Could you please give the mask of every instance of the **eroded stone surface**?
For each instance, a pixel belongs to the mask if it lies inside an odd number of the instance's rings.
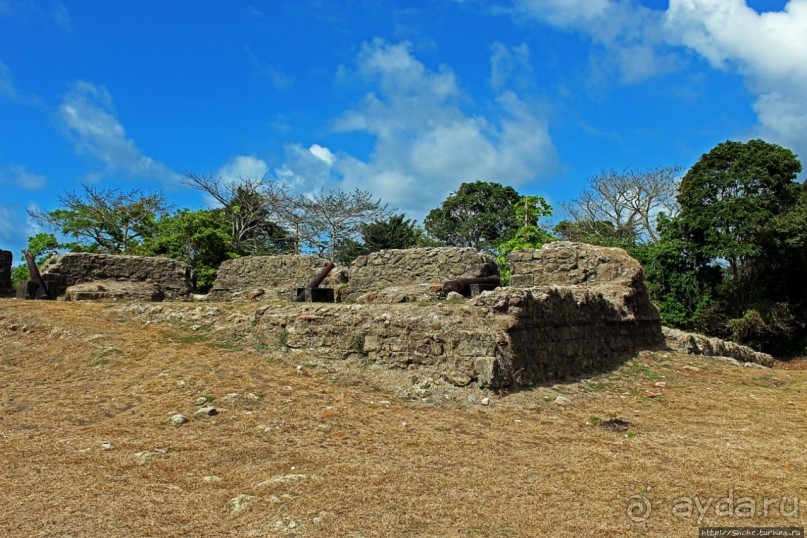
[[[96,282],[136,282],[156,287],[162,298],[176,300],[188,298],[193,289],[191,267],[185,263],[165,258],[153,257],[111,255],[84,253],[69,253],[52,257],[43,264],[40,270],[52,296],[60,296],[65,294],[67,288],[80,284]]]
[[[774,365],[774,358],[768,354],[752,350],[751,348],[717,338],[713,338],[698,334],[685,332],[675,329],[664,327],[663,332],[666,347],[673,351],[689,354],[728,357],[746,363],[754,363],[769,367]]]
[[[125,282],[103,280],[76,284],[67,288],[64,295],[65,300],[75,301],[88,300],[107,300],[118,301],[122,300],[137,301],[160,301],[164,299],[164,295],[159,285],[145,282]]]
[[[210,292],[211,297],[217,300],[236,300],[240,299],[262,301],[291,300],[294,290],[305,287],[321,271],[328,261],[314,256],[289,255],[279,255],[275,256],[253,256],[224,261],[219,268],[216,280]],[[335,267],[319,287],[326,288],[338,288],[346,283],[343,269]]]
[[[379,292],[390,287],[409,287],[419,285],[442,285],[445,281],[460,278],[470,278],[498,274],[498,269],[493,258],[489,255],[477,251],[471,248],[439,247],[441,248],[421,248],[401,250],[384,250],[365,256],[360,256],[351,264],[349,272],[349,285],[352,295],[370,292]]]
[[[610,284],[621,284],[634,287],[644,280],[641,265],[622,249],[603,247],[581,243],[560,241],[546,244],[540,249],[526,249],[511,252],[508,257],[511,267],[511,276],[510,285],[514,287],[527,287],[551,285],[583,285],[590,286]]]

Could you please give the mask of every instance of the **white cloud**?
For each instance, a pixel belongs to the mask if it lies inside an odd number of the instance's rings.
[[[512,91],[501,91],[488,114],[469,113],[464,108],[474,106],[469,96],[462,92],[454,72],[445,65],[431,70],[415,57],[408,43],[390,44],[378,40],[363,46],[354,69],[348,73],[372,88],[357,105],[344,113],[333,122],[336,132],[359,132],[375,136],[372,154],[365,160],[330,150],[316,144],[307,149],[297,144],[286,147],[286,163],[275,172],[278,178],[288,182],[298,189],[313,191],[324,185],[340,182],[344,188],[367,190],[415,216],[421,216],[464,181],[480,180],[497,181],[513,185],[522,185],[551,173],[555,165],[555,149],[550,138],[546,121]],[[524,47],[515,50],[521,56],[518,62],[528,61],[529,50]],[[502,68],[494,77],[502,81],[513,73]]]
[[[180,176],[166,166],[145,155],[128,136],[118,119],[109,93],[105,87],[82,81],[74,83],[59,107],[59,116],[67,132],[73,138],[77,151],[81,154],[88,155],[102,162],[107,173],[122,173],[132,178],[160,180],[166,184],[175,184]]]
[[[28,106],[34,106],[36,107],[44,105],[42,101],[38,96],[22,90],[15,85],[11,69],[0,59],[0,98],[7,98],[16,103]]]
[[[803,158],[807,158],[807,36],[807,0],[790,0],[783,11],[759,13],[747,6],[744,0],[671,0],[666,22],[668,34],[701,55],[717,68],[735,70],[742,74],[749,90],[758,96],[754,108],[759,120],[759,136],[796,150]]]
[[[43,231],[43,228],[41,223],[31,216],[31,214],[36,213],[43,213],[40,207],[34,202],[30,202],[27,207],[26,228],[27,233],[25,237],[30,237],[35,235]]]
[[[313,193],[324,187],[332,187],[334,182],[342,179],[335,170],[330,167],[341,160],[326,148],[316,145],[306,148],[299,144],[288,144],[285,148],[285,159],[284,164],[274,171],[275,177],[287,184],[295,191],[301,193]],[[326,154],[316,155],[317,150],[311,151],[316,146],[326,150],[334,160],[330,162],[322,158]]]
[[[0,168],[0,185],[13,185],[28,190],[35,191],[42,190],[46,185],[47,181],[45,176],[27,171],[26,166],[20,166],[14,165]]]
[[[753,107],[760,124],[755,135],[786,146],[807,158],[807,71],[807,0],[789,0],[783,10],[760,13],[748,6],[746,0],[670,0],[668,10],[655,10],[644,7],[635,0],[513,0],[515,14],[530,17],[560,28],[588,36],[598,47],[592,53],[592,73],[606,76],[609,66],[615,68],[624,83],[641,82],[651,77],[675,71],[682,65],[681,45],[697,53],[718,69],[737,72],[742,75],[746,86],[756,97]]]
[[[524,44],[510,48],[499,42],[495,42],[492,47],[490,84],[495,90],[500,91],[507,88],[510,83],[514,81],[519,84],[530,86],[535,77],[530,62],[530,53],[528,45]]]
[[[314,144],[307,149],[313,155],[329,165],[333,165],[336,160],[335,155],[326,147],[321,146],[318,144]]]
[[[255,73],[262,77],[268,78],[278,90],[287,90],[293,86],[295,82],[294,77],[272,65],[261,61],[255,54],[250,47],[246,47],[246,53]]]
[[[0,96],[15,97],[16,93],[12,80],[11,72],[7,65],[0,59]]]
[[[232,181],[241,178],[262,179],[268,172],[268,166],[266,162],[253,155],[241,155],[229,159],[227,163],[218,170],[217,175],[229,181]]]
[[[566,30],[580,32],[590,37],[599,50],[594,50],[592,64],[599,68],[613,69],[618,73],[622,82],[630,84],[641,82],[651,77],[677,71],[681,65],[681,59],[666,44],[663,30],[664,22],[664,13],[640,5],[632,0],[514,0],[514,14],[518,17],[526,16]]]

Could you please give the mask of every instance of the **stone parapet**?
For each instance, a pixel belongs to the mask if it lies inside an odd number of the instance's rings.
[[[165,258],[84,253],[69,253],[51,257],[39,269],[52,297],[63,296],[69,287],[79,284],[98,282],[132,282],[148,284],[155,292],[155,299],[181,300],[189,298],[193,290],[192,274],[190,266],[185,263]]]
[[[297,255],[278,255],[274,256],[253,256],[224,261],[218,269],[217,277],[210,291],[210,296],[216,300],[252,299],[262,301],[291,300],[294,290],[298,288],[304,288],[321,271],[328,261],[320,257]],[[318,287],[325,288],[338,288],[346,283],[344,271],[336,266]]]
[[[471,248],[435,247],[431,248],[398,249],[384,250],[359,257],[351,264],[349,272],[349,286],[352,293],[375,292],[394,287],[421,285],[442,285],[445,281],[458,278],[470,278],[498,274],[498,269],[492,256],[477,251]]]

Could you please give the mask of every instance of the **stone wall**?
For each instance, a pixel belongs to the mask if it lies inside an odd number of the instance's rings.
[[[637,351],[656,348],[663,342],[659,313],[646,297],[642,301],[641,294],[626,289],[621,296],[611,288],[604,289],[584,286],[548,286],[528,289],[501,288],[480,295],[475,301],[475,305],[488,311],[491,324],[502,327],[505,343],[499,346],[493,361],[484,369],[478,368],[480,384],[496,387],[517,384],[529,384],[610,369],[631,357]]]
[[[434,301],[423,304],[303,304],[273,303],[245,309],[219,304],[193,307],[154,305],[131,305],[124,310],[152,321],[177,322],[239,334],[265,345],[336,361],[355,356],[387,368],[421,368],[459,386],[476,383],[481,388],[517,387],[609,370],[642,350],[673,348],[688,352],[725,354],[740,360],[768,364],[767,358],[735,344],[683,335],[662,334],[659,312],[649,299],[639,264],[621,250],[569,243],[557,243],[529,253],[519,274],[532,273],[534,278],[562,280],[564,285],[499,288],[459,302]],[[373,258],[391,263],[401,259],[396,251]],[[459,274],[438,274],[437,281]]]
[[[373,291],[379,291],[389,287],[419,285],[442,285],[445,281],[458,278],[468,278],[498,274],[498,269],[492,257],[470,248],[439,247],[441,248],[423,248],[400,250],[384,250],[359,257],[351,264],[349,272],[349,285],[351,293]]]
[[[11,293],[11,281],[13,257],[12,252],[4,250],[0,250],[0,297],[9,296]]]
[[[235,311],[225,304],[187,307],[133,305],[126,309],[150,320],[182,322],[224,331],[247,334],[265,346],[298,351],[321,358],[340,360],[350,357],[358,357],[389,368],[421,368],[458,385],[476,384],[484,389],[525,385],[603,370],[629,358],[635,351],[659,347],[661,339],[658,316],[647,318],[638,316],[601,294],[584,287],[553,287],[530,289],[501,288],[460,303],[406,304],[288,304],[276,303]]]
[[[663,327],[666,348],[677,352],[696,355],[718,356],[729,357],[745,363],[754,363],[773,368],[775,360],[772,356],[735,343],[694,333],[690,333],[675,329]]]
[[[321,271],[328,261],[319,257],[296,255],[278,255],[276,256],[253,256],[224,261],[218,269],[217,277],[210,292],[210,296],[217,300],[250,299],[259,300],[290,300],[296,288],[303,288]],[[338,288],[345,284],[344,270],[336,266],[319,287],[326,288]]]
[[[508,258],[511,268],[510,285],[514,287],[528,287],[550,285],[599,285],[611,283],[622,283],[633,286],[639,280],[643,281],[641,265],[623,250],[618,248],[601,247],[587,244],[561,241],[549,243],[538,249],[526,249],[511,252]]]
[[[193,289],[191,269],[189,265],[178,261],[156,257],[125,256],[84,253],[68,253],[68,254],[53,256],[42,265],[40,272],[47,285],[52,296],[63,296],[69,287],[86,283],[99,283],[100,287],[108,288],[115,282],[119,288],[125,282],[138,283],[131,288],[136,289],[146,286],[156,291],[152,296],[154,300],[181,300],[189,297]]]

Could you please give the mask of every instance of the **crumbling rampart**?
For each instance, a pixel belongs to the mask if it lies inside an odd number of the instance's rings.
[[[103,298],[105,290],[116,289],[124,296],[128,293],[134,297],[143,300],[180,300],[189,298],[193,288],[191,268],[185,263],[165,258],[84,253],[70,253],[54,256],[47,260],[40,269],[43,279],[48,286],[49,294],[53,297],[65,295],[72,286],[93,283],[100,295],[90,297],[83,295],[73,298]],[[87,285],[79,289],[84,294],[88,293]]]
[[[351,293],[376,292],[386,288],[419,285],[442,285],[445,281],[458,278],[469,278],[499,274],[493,257],[470,248],[434,247],[400,250],[394,249],[375,252],[366,256],[361,256],[354,260],[349,269],[349,285]]]
[[[253,256],[224,261],[219,268],[217,277],[210,292],[211,299],[220,300],[230,300],[247,299],[263,301],[291,300],[295,290],[304,287],[321,271],[328,261],[319,257],[298,255],[277,255],[273,256]],[[337,267],[332,271],[319,287],[326,288],[338,288],[346,283],[344,271]]]

